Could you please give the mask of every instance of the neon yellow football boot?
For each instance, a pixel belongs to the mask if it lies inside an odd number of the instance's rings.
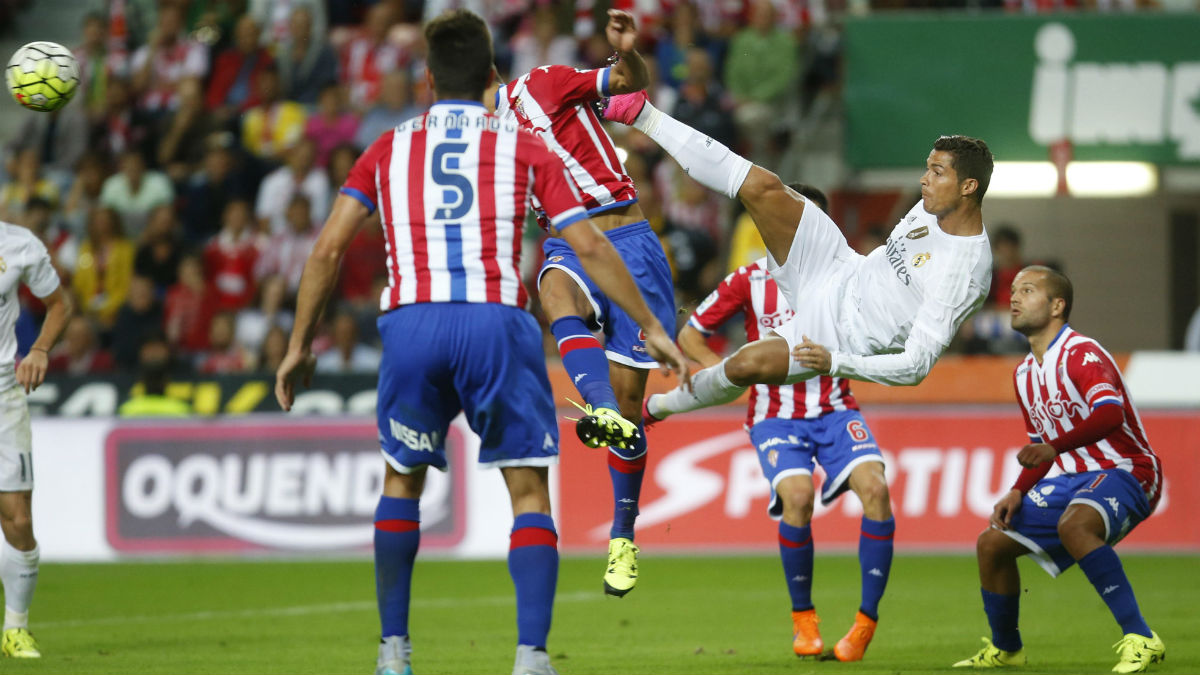
[[[983,637],[983,641],[985,646],[975,655],[968,659],[962,660],[952,664],[956,668],[989,668],[1019,666],[1025,666],[1027,662],[1023,649],[1012,652],[1004,651],[993,645],[989,638]]]
[[[615,538],[610,541],[608,557],[608,564],[604,578],[604,590],[607,595],[622,597],[635,587],[638,577],[638,566],[637,562],[640,549],[628,538]]]
[[[18,658],[40,658],[41,654],[38,648],[36,640],[27,628],[12,628],[4,631],[2,641],[0,645],[0,653],[7,657]]]
[[[1134,633],[1127,634],[1113,646],[1120,658],[1119,662],[1113,667],[1112,672],[1121,673],[1131,673],[1145,671],[1150,664],[1165,661],[1165,644],[1157,634],[1152,631],[1152,637],[1148,638]]]
[[[620,449],[631,449],[641,436],[637,425],[622,417],[619,412],[610,408],[592,408],[591,404],[583,405],[567,400],[583,412],[583,417],[576,419],[576,433],[582,443],[591,448],[612,447]]]

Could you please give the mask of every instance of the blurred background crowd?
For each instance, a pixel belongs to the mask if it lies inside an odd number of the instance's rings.
[[[362,149],[389,128],[423,111],[432,99],[424,81],[421,21],[451,6],[466,5],[485,15],[494,30],[498,68],[506,79],[548,63],[597,68],[611,55],[602,31],[606,1],[480,0],[473,2],[394,0],[95,0],[85,7],[73,49],[82,70],[82,84],[71,105],[54,114],[20,113],[0,168],[0,219],[30,228],[43,239],[80,310],[49,362],[54,373],[90,374],[137,368],[139,361],[169,352],[178,370],[194,373],[273,372],[284,351],[301,270],[338,189]],[[1147,0],[642,0],[617,4],[636,13],[654,81],[648,91],[657,106],[791,180],[808,181],[794,158],[835,134],[840,117],[840,19],[848,14],[911,7],[962,7],[1034,13],[1076,7],[1098,11],[1131,11],[1147,5]],[[698,186],[638,133],[613,128],[646,212],[668,251],[676,276],[681,321],[726,273],[763,255],[753,225],[732,201]],[[371,372],[380,360],[374,321],[386,273],[383,235],[377,223],[365,227],[349,251],[317,344],[319,372]],[[1017,230],[990,222],[996,265],[992,307],[965,332],[958,349],[983,353],[1025,349],[1006,326],[1007,287],[1025,260]],[[33,342],[43,309],[35,297],[24,294],[18,331],[21,354]],[[847,236],[864,254],[882,243],[893,221],[860,224]],[[49,0],[0,0],[0,31],[43,6]],[[540,262],[540,230],[529,227],[525,260],[529,289]]]

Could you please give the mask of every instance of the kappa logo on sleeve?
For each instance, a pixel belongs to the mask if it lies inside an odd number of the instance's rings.
[[[1090,363],[1095,363],[1100,364],[1101,360],[1098,355],[1094,352],[1087,352],[1082,360],[1081,365],[1086,365]]]

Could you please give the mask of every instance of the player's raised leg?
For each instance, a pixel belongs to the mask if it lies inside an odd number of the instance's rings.
[[[512,499],[514,522],[510,537],[508,565],[516,592],[517,606],[518,644],[513,675],[556,675],[555,669],[551,666],[546,648],[551,621],[559,564],[556,529],[551,517],[547,471],[546,467],[519,466],[502,468],[502,473]]]
[[[1018,628],[1020,587],[1020,577],[1016,559],[1030,552],[1028,548],[996,529],[988,528],[977,539],[977,555],[983,604],[992,633],[992,638],[982,638],[984,646],[972,657],[954,663],[953,667],[986,668],[1025,665],[1027,661]]]
[[[0,556],[0,578],[3,582],[5,605],[2,642],[0,642],[0,651],[4,656],[20,658],[37,658],[41,656],[38,646],[28,627],[28,614],[38,576],[39,549],[33,535],[31,515],[31,491],[26,491],[0,492],[0,519],[5,539]],[[14,386],[12,391],[20,393]]]
[[[611,97],[605,111],[605,118],[632,126],[651,138],[676,160],[689,176],[713,190],[741,200],[751,215],[772,257],[781,264],[787,259],[797,226],[803,213],[805,200],[789,188],[773,173],[752,163],[721,144],[655,108],[646,98],[643,91]]]
[[[1060,519],[1058,525],[1059,538],[1108,607],[1121,628],[1124,637],[1114,646],[1120,659],[1112,671],[1123,673],[1140,672],[1165,658],[1165,645],[1159,636],[1151,630],[1140,611],[1132,586],[1115,551],[1106,541],[1109,536],[1105,522],[1098,511],[1089,503],[1071,503]],[[1124,479],[1132,484],[1129,493],[1140,494],[1135,482],[1126,472],[1111,471],[1104,477],[1114,483]],[[1097,490],[1109,486],[1102,484]]]
[[[374,545],[377,602],[381,623],[381,640],[375,675],[411,675],[411,644],[408,627],[411,592],[412,572],[420,542],[419,500],[423,490],[426,468],[421,467],[407,474],[399,473],[390,463],[386,466],[383,493],[376,509]]]
[[[861,603],[853,625],[846,635],[835,645],[834,654],[839,661],[857,661],[862,659],[875,631],[879,617],[878,608],[889,578],[892,559],[895,524],[890,505],[890,498],[882,462],[870,461],[855,466],[849,476],[850,487],[863,503],[863,513],[858,551],[861,575]],[[863,425],[857,429],[865,442],[871,438]]]
[[[785,339],[776,335],[768,337],[745,345],[732,355],[713,366],[701,370],[694,374],[692,380],[692,391],[677,387],[666,393],[653,395],[646,400],[644,412],[650,416],[649,424],[667,418],[667,416],[731,402],[739,397],[751,384],[782,384],[786,381],[790,364],[790,353]]]
[[[638,557],[640,550],[635,544],[635,522],[639,512],[640,494],[648,455],[647,443],[641,418],[641,403],[645,390],[649,369],[637,368],[611,362],[610,371],[622,417],[637,424],[639,432],[630,447],[610,446],[608,457],[609,474],[613,490],[614,511],[604,583],[605,594],[622,597],[635,587],[638,579]]]

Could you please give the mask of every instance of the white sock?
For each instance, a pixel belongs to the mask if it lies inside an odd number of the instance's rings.
[[[647,407],[651,415],[661,420],[670,415],[728,403],[737,399],[746,389],[730,382],[725,373],[725,359],[719,363],[696,373],[692,376],[693,393],[678,387],[664,394],[652,395],[647,402]]]
[[[738,193],[752,166],[750,161],[733,152],[722,144],[660,111],[647,100],[633,125],[659,144],[691,177],[712,190],[726,194],[729,198],[737,198]]]
[[[3,629],[28,628],[28,613],[37,579],[40,551],[37,546],[30,551],[19,551],[6,541],[0,549],[0,579],[3,583],[6,609]]]

